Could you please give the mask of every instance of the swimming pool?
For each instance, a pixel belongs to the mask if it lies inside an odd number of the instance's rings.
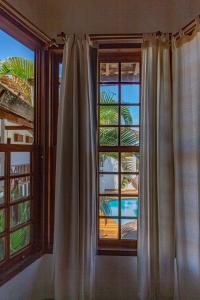
[[[121,216],[124,217],[132,217],[137,218],[138,216],[138,198],[122,198],[121,203]],[[109,199],[107,203],[110,209],[110,216],[118,216],[119,203],[118,203],[119,201],[115,199]]]

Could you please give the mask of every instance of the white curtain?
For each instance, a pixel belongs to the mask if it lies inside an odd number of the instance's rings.
[[[54,250],[55,280],[54,286],[55,290],[54,300],[87,300],[94,299],[93,295],[94,291],[93,287],[95,271],[96,221],[96,160],[95,156],[96,150],[96,122],[95,118],[96,102],[95,90],[96,86],[95,77],[96,51],[90,47],[88,39],[85,35],[77,36],[72,35],[67,38],[63,54],[63,66],[58,119],[56,182],[55,211]]]
[[[174,43],[173,52],[173,107],[174,113],[173,117],[174,121],[174,150],[175,172],[175,187],[176,209],[176,254],[177,274],[179,299],[184,300],[196,300],[200,299],[200,34],[199,29],[190,37],[182,37],[179,41]]]
[[[142,48],[142,96],[141,119],[141,154],[140,197],[139,229],[138,244],[138,266],[139,288],[139,299],[144,300],[152,300],[173,299],[174,295],[174,259],[175,255],[174,251],[175,247],[174,236],[174,192],[173,163],[172,108],[171,85],[170,54],[170,46],[167,36],[156,37],[155,35],[149,35],[144,38],[144,42]]]

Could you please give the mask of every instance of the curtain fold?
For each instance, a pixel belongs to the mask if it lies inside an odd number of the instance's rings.
[[[172,112],[171,79],[170,54],[170,46],[167,36],[157,37],[154,35],[149,35],[144,38],[144,42],[142,48],[142,85],[141,118],[141,164],[140,187],[139,231],[138,242],[138,268],[139,290],[139,299],[144,300],[152,300],[173,299],[174,295],[174,251],[175,247],[174,224],[174,190],[173,159]]]
[[[179,299],[184,300],[195,300],[200,299],[200,175],[200,83],[200,25],[190,38],[183,37],[178,43],[174,43],[173,51],[173,107],[174,139],[175,184],[176,212],[176,259],[177,275]]]
[[[56,179],[55,212],[54,249],[54,257],[55,279],[54,285],[55,291],[54,300],[87,300],[94,299],[94,291],[93,287],[95,272],[96,225],[96,122],[95,118],[96,104],[96,64],[97,55],[96,50],[91,48],[87,37],[83,35],[78,36],[72,35],[67,38],[63,54],[63,66],[58,119]]]

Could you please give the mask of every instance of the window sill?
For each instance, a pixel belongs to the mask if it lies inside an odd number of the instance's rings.
[[[104,248],[99,248],[97,251],[97,255],[101,255],[114,256],[137,256],[137,249],[126,249],[122,248],[124,249],[106,248],[108,249]]]
[[[40,251],[36,253],[32,253],[25,258],[20,261],[12,266],[13,267],[6,268],[6,266],[4,267],[2,267],[0,278],[0,286],[1,286],[14,277],[19,273],[23,271],[24,269],[30,265],[44,254],[42,251]]]

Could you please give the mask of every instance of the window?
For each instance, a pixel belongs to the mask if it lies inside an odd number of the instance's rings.
[[[98,236],[99,252],[110,249],[114,250],[119,249],[128,249],[134,251],[137,245],[137,224],[138,212],[139,190],[138,186],[139,182],[139,153],[140,149],[139,144],[140,116],[140,49],[122,50],[112,50],[99,50],[99,57],[98,95]]]
[[[48,187],[44,186],[45,171],[47,167],[47,156],[44,150],[48,134],[48,127],[45,107],[46,103],[45,92],[46,94],[44,59],[44,42],[33,30],[33,25],[31,29],[27,20],[26,27],[23,22],[13,10],[7,14],[7,6],[2,5],[0,9],[0,23],[1,27],[0,34],[0,268],[1,274],[0,285],[17,273],[37,258],[45,251],[46,233],[45,229],[46,216],[44,208],[46,205],[44,194]]]
[[[53,48],[49,50],[50,64],[49,76],[51,81],[50,102],[50,106],[49,104],[50,109],[49,113],[50,117],[50,122],[49,126],[50,130],[49,135],[50,136],[49,141],[49,147],[51,150],[49,154],[49,171],[48,186],[50,187],[48,191],[48,201],[49,199],[48,212],[49,217],[48,220],[48,252],[52,252],[53,248],[54,214],[54,210],[55,188],[55,181],[56,159],[56,154],[57,132],[57,123],[58,113],[59,95],[61,78],[62,70],[62,63],[63,45],[59,48],[53,49]]]

